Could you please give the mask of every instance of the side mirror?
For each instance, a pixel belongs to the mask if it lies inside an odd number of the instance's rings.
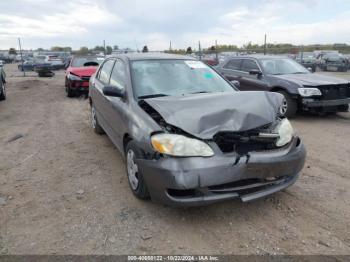
[[[113,86],[106,86],[104,87],[103,88],[103,94],[107,96],[116,97],[124,98],[125,96],[125,90],[124,88],[120,89]]]
[[[232,86],[233,86],[238,89],[240,89],[240,82],[236,80],[231,80],[230,82]]]
[[[254,75],[262,75],[262,72],[260,70],[256,69],[253,69],[249,71],[249,74]]]

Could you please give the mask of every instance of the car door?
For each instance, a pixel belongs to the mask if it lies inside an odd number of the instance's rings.
[[[126,113],[128,109],[128,106],[125,98],[105,96],[107,106],[106,111],[106,118],[112,130],[113,134],[113,139],[114,143],[118,148],[121,152],[123,149],[123,145],[122,140],[126,129]],[[116,59],[111,74],[109,81],[109,86],[113,86],[114,88],[121,89],[126,89],[126,80],[127,76],[125,63],[120,59]]]
[[[105,131],[111,138],[114,143],[112,137],[114,137],[113,130],[109,121],[108,117],[109,109],[109,104],[108,106],[109,101],[103,93],[103,88],[109,84],[110,76],[116,59],[107,59],[101,66],[99,70],[96,75],[95,79],[93,83],[93,88],[91,88],[91,94],[93,105],[95,109],[97,117],[101,125]]]
[[[258,71],[262,72],[260,67],[255,60],[255,59],[246,58],[242,60],[241,68],[242,76],[240,80],[240,84],[241,88],[240,89],[244,91],[255,90],[265,91],[267,90],[267,86],[266,82],[262,73],[260,74],[250,74],[250,71],[255,70],[253,71]]]
[[[240,81],[241,77],[240,67],[241,65],[242,59],[236,58],[231,58],[221,67],[220,72],[226,79],[230,81],[235,80]]]

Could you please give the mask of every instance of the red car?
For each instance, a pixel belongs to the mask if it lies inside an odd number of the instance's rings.
[[[102,58],[94,56],[76,56],[72,58],[72,59],[67,69],[66,68],[65,82],[66,92],[68,97],[72,97],[77,96],[81,94],[87,94],[89,89],[89,79],[95,72],[100,63],[104,60]]]

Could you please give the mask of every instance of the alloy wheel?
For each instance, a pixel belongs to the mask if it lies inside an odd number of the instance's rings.
[[[133,150],[129,149],[127,153],[127,168],[128,178],[131,188],[135,191],[138,187],[139,183],[138,176],[138,166],[135,162],[135,154]]]
[[[288,109],[288,104],[286,98],[283,98],[282,104],[279,110],[281,115],[283,115],[283,117],[286,113]]]

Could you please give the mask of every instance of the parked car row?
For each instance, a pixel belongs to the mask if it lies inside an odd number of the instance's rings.
[[[25,60],[22,66],[22,62],[18,65],[18,69],[21,71],[36,71],[37,66],[38,67],[43,67],[44,64],[47,68],[48,66],[50,70],[56,70],[63,69],[65,68],[65,64],[62,59],[58,58],[57,56],[51,55],[37,55],[39,56]]]

